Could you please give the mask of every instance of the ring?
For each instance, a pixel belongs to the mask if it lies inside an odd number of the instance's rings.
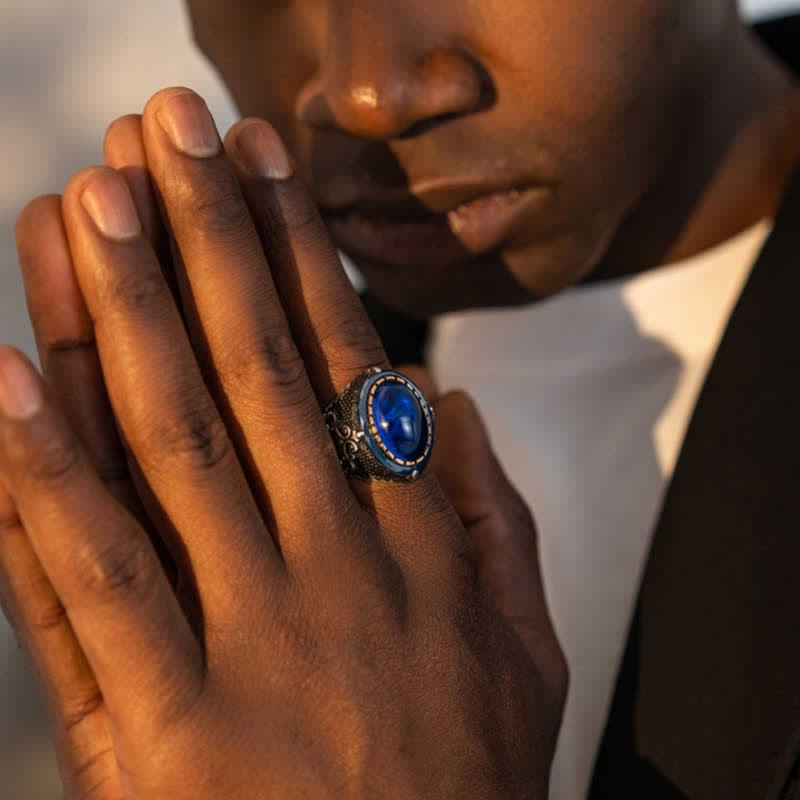
[[[324,409],[323,414],[344,471],[349,476],[380,481],[413,481],[421,476],[430,458],[434,440],[434,412],[417,386],[409,379],[397,372],[374,367],[355,379]]]

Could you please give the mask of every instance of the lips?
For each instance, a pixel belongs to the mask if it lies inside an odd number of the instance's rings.
[[[513,189],[481,196],[471,201],[458,206],[447,214],[448,223],[454,236],[473,254],[483,254],[499,246],[513,234],[540,201],[546,193],[543,187],[533,187],[525,189]]]
[[[356,258],[362,258],[379,264],[429,266],[448,265],[500,248],[521,226],[546,194],[546,186],[499,188],[485,186],[437,183],[403,193],[362,195],[355,197],[350,204],[336,208],[323,207],[323,213],[332,235],[338,246]]]

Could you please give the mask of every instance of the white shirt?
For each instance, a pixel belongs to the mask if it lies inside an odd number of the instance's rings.
[[[552,299],[521,309],[450,314],[437,320],[429,354],[432,370],[443,391],[463,387],[476,398],[505,471],[533,510],[539,530],[542,571],[550,609],[571,669],[571,686],[552,774],[551,800],[579,800],[586,795],[599,742],[602,735],[652,533],[697,397],[730,315],[772,225],[765,221],[723,244],[692,259],[622,279],[573,288]]]

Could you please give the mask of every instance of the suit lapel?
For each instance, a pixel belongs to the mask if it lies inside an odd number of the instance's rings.
[[[774,230],[753,271],[728,326],[697,405],[659,521],[642,588],[638,616],[634,717],[636,750],[691,799],[763,798],[767,795],[795,730],[800,728],[800,176],[789,191]]]

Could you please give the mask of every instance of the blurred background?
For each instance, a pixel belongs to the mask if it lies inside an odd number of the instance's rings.
[[[178,0],[139,0],[134,3],[116,3],[99,0],[0,0],[0,234],[0,342],[15,344],[34,357],[33,338],[27,318],[14,245],[13,224],[20,207],[37,194],[60,191],[72,172],[102,160],[101,143],[106,125],[117,116],[141,109],[149,96],[164,85],[191,85],[206,98],[223,132],[235,120],[235,110],[213,72],[192,47],[183,8]],[[43,717],[30,672],[9,628],[0,616],[0,800],[55,800],[62,795]],[[745,15],[758,18],[800,8],[800,0],[741,0]]]

